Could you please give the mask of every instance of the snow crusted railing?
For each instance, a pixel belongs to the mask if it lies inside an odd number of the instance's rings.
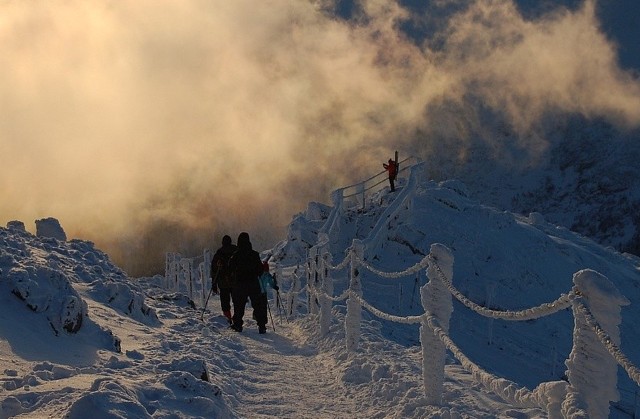
[[[365,207],[366,197],[366,193],[372,193],[380,189],[380,185],[388,181],[387,171],[385,170],[369,178],[358,183],[334,190],[331,195],[333,205],[333,209],[327,220],[320,230],[320,232],[330,234],[336,228],[335,224],[345,208],[345,202],[350,199],[355,199],[357,206]],[[411,156],[399,162],[399,168],[398,175],[412,168],[416,164],[418,164],[422,161],[419,158]],[[413,159],[414,163],[410,163]]]
[[[381,319],[404,324],[420,324],[420,340],[422,349],[424,393],[429,404],[440,405],[442,400],[446,351],[450,351],[465,369],[471,373],[474,379],[509,403],[524,408],[540,408],[545,410],[550,418],[592,418],[609,417],[609,401],[617,401],[619,397],[617,387],[617,365],[621,366],[636,384],[640,386],[640,370],[629,361],[619,348],[620,340],[621,307],[630,303],[606,277],[595,271],[587,269],[575,273],[573,277],[574,287],[567,293],[561,295],[554,301],[519,311],[505,311],[489,309],[471,301],[453,286],[453,254],[442,244],[433,244],[428,255],[415,265],[400,272],[382,272],[364,260],[364,243],[355,239],[346,258],[336,266],[332,265],[331,254],[327,251],[328,237],[322,234],[315,253],[307,262],[308,274],[309,314],[319,314],[320,334],[324,337],[329,331],[332,303],[346,300],[345,335],[347,352],[353,353],[358,350],[362,307]],[[454,297],[468,308],[485,317],[510,321],[523,321],[545,317],[570,307],[574,316],[573,347],[566,362],[568,381],[543,382],[532,390],[487,372],[468,358],[455,344],[449,336],[449,326]],[[414,274],[426,268],[428,282],[419,289],[424,312],[420,315],[402,317],[386,313],[374,307],[363,298],[360,271],[361,267],[384,278],[398,278]],[[330,272],[344,269],[350,267],[349,288],[341,295],[333,297],[333,282]]]
[[[192,301],[197,302],[199,298],[203,307],[209,291],[211,287],[210,280],[210,274],[212,255],[210,250],[205,249],[202,256],[188,258],[183,256],[178,253],[167,253],[163,288],[170,291],[179,292],[184,292]]]
[[[393,219],[395,215],[405,208],[411,212],[416,189],[420,182],[424,172],[424,163],[420,162],[412,166],[408,182],[396,198],[384,211],[380,217],[364,242],[365,248],[371,248],[379,243],[385,230],[385,226]]]

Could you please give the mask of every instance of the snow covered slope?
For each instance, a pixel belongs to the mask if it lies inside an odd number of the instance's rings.
[[[229,331],[221,316],[217,296],[210,300],[204,322],[199,321],[202,310],[184,296],[161,289],[162,277],[130,279],[90,242],[37,237],[13,226],[0,232],[0,417],[54,417],[83,418],[89,412],[110,417],[144,418],[157,417],[260,417],[453,418],[545,417],[540,409],[515,408],[477,384],[452,356],[447,358],[443,406],[425,404],[417,326],[392,323],[364,312],[359,353],[350,355],[345,350],[345,302],[335,303],[328,337],[319,337],[317,317],[304,315],[305,295],[300,294],[295,315],[287,321],[275,304],[270,305],[274,323],[266,335],[260,335],[250,317],[242,334]],[[370,195],[364,205],[346,209],[329,233],[334,265],[342,260],[355,237],[370,243],[365,253],[367,262],[384,271],[400,271],[425,258],[434,242],[447,246],[454,255],[453,284],[471,300],[491,308],[517,310],[548,302],[571,290],[573,273],[589,267],[605,275],[631,302],[622,310],[621,348],[635,365],[640,365],[640,331],[634,320],[640,316],[640,259],[604,248],[589,239],[545,221],[540,214],[520,216],[484,205],[471,197],[464,183],[422,181],[410,195],[407,180],[401,177],[393,194],[386,188]],[[541,319],[516,323],[485,319],[455,302],[450,336],[468,357],[487,371],[532,389],[542,381],[563,380],[572,340],[573,319],[568,310]],[[380,310],[402,316],[422,313],[418,289],[428,281],[425,272],[391,281],[362,270],[363,297]],[[285,240],[262,254],[273,254],[271,262],[303,270],[307,249],[315,243],[332,207],[311,202],[307,210],[293,218]],[[611,417],[629,417],[635,410],[635,386],[621,370],[618,376],[621,399],[611,410]],[[83,320],[79,328],[59,328],[68,296],[78,301]],[[347,269],[334,273],[336,296],[348,286]],[[392,214],[382,225],[377,241],[366,240],[382,214]],[[289,292],[292,276],[280,277],[282,294]],[[405,195],[413,198],[400,204],[395,197]]]
[[[604,248],[590,239],[548,222],[538,213],[521,216],[481,204],[470,197],[466,186],[457,180],[440,183],[425,182],[418,188],[411,210],[404,210],[388,222],[383,239],[365,252],[365,259],[382,271],[397,272],[414,265],[429,253],[431,243],[443,243],[455,254],[453,284],[469,298],[479,304],[501,310],[520,310],[553,301],[562,294],[571,291],[573,274],[585,268],[593,269],[608,277],[632,303],[623,309],[622,348],[636,365],[640,364],[640,328],[635,321],[640,315],[640,258]],[[492,372],[533,388],[542,381],[562,379],[566,369],[563,364],[571,349],[573,317],[568,309],[556,315],[523,323],[489,320],[472,312],[456,302],[452,319],[451,334],[458,345],[473,359]],[[364,271],[362,275],[364,298],[383,311],[403,316],[421,313],[419,289],[427,280],[424,275],[391,281]],[[346,249],[354,238],[365,240],[379,216],[396,197],[387,190],[371,195],[365,208],[356,208],[346,211],[338,234],[331,239],[334,265],[342,261]],[[291,265],[294,261],[289,255],[302,253],[288,250],[292,243],[305,244],[296,238],[309,235],[311,230],[322,224],[317,221],[304,223],[299,220],[301,213],[290,226],[288,243],[273,257]],[[388,338],[404,344],[418,344],[417,326],[406,326],[375,319],[383,324],[382,333]],[[629,409],[634,403],[635,386],[622,371],[619,375],[623,409]],[[334,292],[338,296],[347,286],[347,273],[343,272]]]

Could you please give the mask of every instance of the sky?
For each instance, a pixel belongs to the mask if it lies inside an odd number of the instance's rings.
[[[429,154],[434,141],[453,138],[464,155],[465,136],[481,128],[477,118],[478,106],[504,115],[505,121],[528,149],[543,150],[546,141],[531,134],[546,113],[572,113],[609,120],[622,129],[637,128],[640,121],[640,83],[632,70],[619,66],[618,45],[602,31],[594,0],[587,0],[570,9],[554,8],[533,17],[523,15],[514,2],[507,0],[476,0],[463,7],[456,0],[433,2],[435,10],[456,6],[435,25],[428,15],[394,2],[375,0],[355,3],[348,19],[336,14],[333,1],[280,2],[168,0],[127,3],[102,0],[34,2],[0,1],[0,150],[6,175],[1,180],[0,221],[22,220],[31,231],[34,220],[52,216],[60,219],[70,237],[84,237],[101,245],[126,271],[136,274],[161,270],[163,252],[173,248],[189,255],[228,234],[250,231],[262,248],[275,244],[284,226],[311,200],[326,202],[332,189],[376,173],[396,149],[404,156]],[[431,25],[423,37],[413,37],[404,29]]]
[[[272,272],[279,272],[281,305],[271,294],[268,333],[260,335],[248,309],[242,334],[229,330],[216,295],[204,304],[198,292],[189,299],[186,284],[178,290],[167,288],[164,276],[129,278],[102,250],[86,240],[57,240],[65,226],[50,218],[46,235],[35,237],[14,224],[0,231],[0,418],[62,417],[83,419],[89,411],[94,417],[125,418],[329,418],[546,418],[544,409],[504,401],[495,392],[513,393],[509,384],[534,390],[540,383],[564,383],[573,336],[573,320],[570,310],[519,322],[485,318],[454,301],[449,336],[458,349],[447,351],[441,405],[427,404],[423,386],[434,378],[422,376],[423,366],[434,361],[423,357],[417,325],[405,322],[423,313],[421,291],[436,269],[431,269],[428,277],[423,266],[414,274],[384,277],[363,266],[360,270],[363,298],[384,315],[363,311],[358,349],[348,354],[345,335],[355,332],[354,326],[345,326],[346,302],[340,297],[349,282],[349,268],[330,270],[336,298],[326,337],[320,336],[318,317],[306,315],[306,293],[295,291],[293,268],[304,266],[306,245],[291,234],[271,250]],[[400,178],[396,194],[386,187],[370,195],[365,207],[350,208],[339,220],[340,229],[329,230],[332,267],[342,263],[345,248],[356,236],[366,242],[365,259],[375,269],[393,275],[423,263],[428,252],[436,256],[443,275],[452,276],[454,288],[482,307],[513,312],[555,301],[574,286],[574,275],[586,269],[599,272],[605,299],[589,299],[591,305],[604,307],[601,324],[634,366],[640,365],[637,292],[639,258],[606,249],[586,238],[546,222],[540,213],[525,217],[494,209],[467,197],[465,185],[458,181],[409,183]],[[619,367],[617,381],[620,400],[610,410],[610,418],[626,418],[639,411],[636,386]],[[298,225],[303,236],[314,234],[326,218],[318,217],[323,205],[311,202]],[[595,398],[600,400],[612,378],[598,372],[598,366],[613,361],[604,357],[583,367],[586,377],[598,377]],[[371,225],[386,217],[391,207],[393,223],[384,222],[379,238],[363,237]],[[412,212],[406,212],[406,196],[413,197]],[[285,316],[291,300],[295,301],[291,318]],[[299,271],[300,287],[306,285],[306,275]],[[474,375],[464,369],[478,367]],[[447,265],[447,251],[454,257]],[[460,361],[460,352],[469,359]]]

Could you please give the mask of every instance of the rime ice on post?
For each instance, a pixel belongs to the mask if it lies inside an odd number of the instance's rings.
[[[311,296],[310,307],[310,314],[319,314],[319,302],[318,291],[320,288],[320,281],[319,277],[321,268],[320,253],[320,247],[315,246],[311,249],[314,250],[314,255],[312,261],[313,271],[312,282],[312,286],[313,292]]]
[[[67,237],[65,233],[58,220],[54,218],[46,218],[35,221],[36,227],[36,236],[41,237],[45,237],[54,238],[60,241],[66,241]]]
[[[321,286],[323,291],[320,295],[320,335],[325,337],[328,333],[330,328],[331,320],[332,301],[329,297],[333,295],[333,281],[328,272],[328,267],[331,263],[331,255],[328,251],[328,244],[329,242],[328,235],[324,233],[319,234],[321,245],[320,247],[321,251]]]
[[[429,282],[420,289],[422,303],[426,313],[435,317],[445,334],[448,334],[450,317],[453,311],[452,297],[439,275],[444,275],[451,281],[453,274],[453,257],[449,249],[440,244],[432,244],[430,251],[432,259],[427,271]],[[427,404],[440,405],[443,391],[444,371],[446,352],[445,346],[433,332],[425,319],[420,328],[420,339],[422,347],[423,365],[423,378]]]
[[[347,301],[347,310],[345,322],[346,346],[348,352],[352,352],[358,349],[360,330],[360,324],[362,315],[360,302],[351,295]],[[363,257],[364,251],[364,244],[359,240],[354,238],[351,251],[351,270],[349,290],[354,293],[362,297],[362,288],[360,278],[360,273],[358,269],[359,264]]]
[[[575,301],[573,308],[575,320],[573,348],[566,363],[568,369],[567,374],[570,385],[567,401],[563,405],[563,410],[567,411],[577,407],[585,407],[589,417],[609,417],[609,401],[619,401],[619,394],[616,388],[617,380],[617,362],[602,343],[602,337],[594,329],[589,314],[580,309],[579,305],[584,304],[595,320],[615,345],[620,345],[620,339],[621,307],[630,303],[606,277],[595,271],[587,269],[574,274],[574,283],[583,297],[582,301]]]

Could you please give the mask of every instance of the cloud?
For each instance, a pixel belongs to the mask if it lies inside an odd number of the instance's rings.
[[[476,2],[468,9],[453,18],[447,31],[443,65],[459,77],[462,92],[472,91],[482,97],[490,106],[506,111],[514,125],[521,133],[529,130],[545,112],[556,111],[579,113],[588,117],[605,116],[627,127],[637,126],[640,120],[640,85],[633,75],[618,68],[615,45],[602,34],[595,16],[595,1],[587,1],[577,10],[558,9],[534,21],[525,20],[511,1],[490,0]]]
[[[311,200],[327,201],[331,189],[374,174],[385,160],[417,131],[435,123],[429,111],[444,101],[463,102],[470,93],[506,115],[517,130],[526,133],[549,108],[595,116],[606,116],[625,126],[636,126],[640,118],[639,82],[616,66],[615,47],[599,31],[591,0],[577,11],[559,11],[531,22],[523,19],[510,1],[478,1],[450,16],[447,29],[433,36],[445,41],[436,49],[430,39],[418,44],[399,29],[406,19],[420,18],[393,2],[379,0],[360,2],[359,13],[348,21],[335,16],[329,2],[161,0],[128,2],[96,1],[3,2],[0,6],[0,148],[3,164],[1,219],[28,221],[54,215],[72,237],[87,238],[106,245],[124,266],[132,248],[139,254],[154,247],[153,259],[178,246],[189,252],[208,242],[212,248],[224,233],[254,232],[259,248],[282,238],[284,225]]]

